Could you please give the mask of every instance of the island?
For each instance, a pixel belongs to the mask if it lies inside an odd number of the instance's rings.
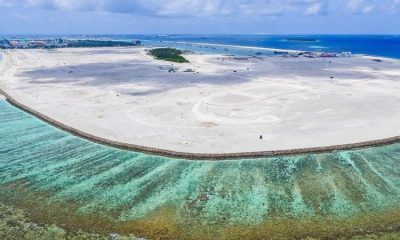
[[[148,52],[157,59],[161,60],[174,62],[179,63],[188,63],[189,61],[182,56],[181,56],[183,53],[183,51],[178,49],[172,48],[157,48],[149,50],[151,51]]]
[[[95,47],[121,47],[138,46],[142,45],[141,40],[118,40],[96,39],[88,39],[84,38],[80,39],[58,38],[33,38],[29,39],[21,38],[14,38],[10,39],[4,38],[0,40],[0,49],[44,49],[67,48]]]
[[[188,52],[182,58],[180,50],[154,49],[138,46],[132,47],[71,48],[3,50],[3,60],[0,67],[0,88],[18,101],[61,123],[92,135],[119,142],[180,152],[214,154],[286,150],[350,144],[387,138],[400,135],[398,125],[400,114],[392,109],[400,109],[400,82],[395,80],[400,78],[400,61],[395,59],[341,54],[326,54],[312,53],[302,54],[250,56],[246,57]],[[168,59],[175,62],[162,61]]]

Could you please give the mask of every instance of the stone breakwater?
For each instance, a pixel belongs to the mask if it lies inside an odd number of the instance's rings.
[[[364,148],[392,144],[400,142],[400,136],[355,143],[320,147],[284,150],[270,151],[248,152],[229,153],[217,154],[198,153],[180,152],[143,146],[114,141],[96,136],[79,130],[75,128],[68,126],[45,115],[19,102],[2,89],[0,89],[0,93],[7,99],[7,101],[16,107],[54,126],[70,133],[76,136],[98,143],[123,150],[135,151],[143,153],[183,159],[200,160],[227,160],[249,158],[247,159],[256,158],[274,157],[307,154],[325,153],[329,152]]]

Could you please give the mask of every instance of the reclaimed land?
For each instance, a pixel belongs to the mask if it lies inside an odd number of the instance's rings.
[[[145,146],[149,149],[165,149],[170,153],[183,152],[191,156],[204,155],[236,157],[251,157],[288,154],[294,149],[293,154],[306,152],[314,148],[315,152],[336,150],[395,142],[400,134],[398,125],[400,118],[400,101],[399,60],[380,58],[380,63],[369,57],[314,58],[273,56],[269,57],[235,57],[217,54],[186,53],[182,55],[191,62],[178,64],[154,59],[141,47],[123,48],[70,48],[50,50],[14,50],[4,51],[4,59],[0,64],[0,87],[19,103],[64,125],[99,138],[99,140],[108,139],[116,145],[132,146],[131,150],[141,150],[133,146]]]

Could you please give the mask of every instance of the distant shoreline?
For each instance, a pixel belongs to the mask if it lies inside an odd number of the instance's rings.
[[[199,37],[188,38],[180,37],[173,38],[163,37],[156,40],[158,41],[178,43],[206,44],[212,46],[235,46],[246,47],[248,46],[260,49],[268,50],[269,49],[275,50],[296,51],[312,51],[316,48],[310,48],[310,44],[317,44],[323,46],[322,51],[328,49],[329,52],[351,52],[357,55],[364,55],[388,58],[400,59],[400,55],[389,53],[391,52],[396,53],[395,49],[389,49],[389,47],[377,47],[375,51],[370,51],[367,49],[365,44],[360,46],[355,47],[354,41],[346,42],[346,41],[355,37],[370,39],[374,36],[373,40],[378,44],[382,36],[395,37],[399,35],[350,35],[346,34],[340,35],[327,35],[309,34],[307,35],[239,35],[236,39],[234,35],[228,35],[224,38],[215,36],[207,36],[203,38]],[[288,38],[309,38],[317,41],[287,41]],[[244,36],[248,36],[251,39],[256,39],[260,41],[245,42],[247,38],[241,38]],[[261,40],[265,42],[265,44],[260,44]],[[277,42],[285,43],[283,44],[277,44]],[[146,41],[153,41],[151,40],[143,40]]]
[[[237,48],[248,49],[258,50],[271,51],[271,52],[276,51],[284,51],[292,53],[303,52],[305,51],[299,50],[290,49],[276,48],[259,47],[251,46],[235,45],[227,44],[207,43],[202,42],[198,42],[178,41],[162,41],[164,42],[171,43],[186,44],[201,45],[206,46],[225,47]]]
[[[227,153],[216,154],[180,152],[143,146],[114,141],[96,136],[79,130],[66,125],[47,116],[23,104],[16,100],[2,89],[0,89],[0,94],[3,95],[10,104],[37,118],[46,122],[51,125],[78,137],[100,144],[123,150],[132,151],[153,155],[157,155],[165,157],[175,158],[189,160],[200,160],[204,161],[211,160],[215,161],[226,160],[251,159],[255,159],[287,156],[311,154],[329,153],[334,151],[353,150],[371,147],[375,147],[400,143],[400,136],[356,143],[329,146],[309,148],[269,151],[249,152]]]
[[[164,42],[174,44],[174,43],[181,44],[187,44],[198,45],[214,47],[224,47],[229,48],[246,49],[253,50],[268,51],[272,53],[276,51],[279,52],[286,52],[292,54],[300,53],[305,52],[318,52],[315,50],[319,48],[313,48],[308,51],[304,50],[295,49],[275,48],[264,47],[260,47],[244,45],[223,44],[213,43],[196,42],[182,41],[162,41]],[[399,61],[400,59],[395,57],[391,57],[378,55],[374,55],[361,53],[352,53],[353,56],[361,56],[369,58],[374,58],[390,60]],[[326,47],[322,48],[320,49],[326,49]],[[222,53],[216,53],[219,54],[224,54]],[[208,54],[212,54],[214,53],[210,53]],[[179,50],[179,47],[175,47],[178,48]],[[326,51],[329,52],[331,51]]]

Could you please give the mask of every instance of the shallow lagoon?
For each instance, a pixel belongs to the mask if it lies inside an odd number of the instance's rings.
[[[150,238],[183,239],[209,239],[224,238],[229,239],[302,238],[311,237],[324,239],[328,238],[345,237],[375,233],[400,231],[400,144],[357,150],[320,154],[250,160],[213,161],[188,161],[119,150],[97,144],[73,136],[49,125],[0,100],[0,205],[13,207],[27,212],[29,220],[41,224],[54,224],[70,231],[82,230],[107,235],[114,233]]]

